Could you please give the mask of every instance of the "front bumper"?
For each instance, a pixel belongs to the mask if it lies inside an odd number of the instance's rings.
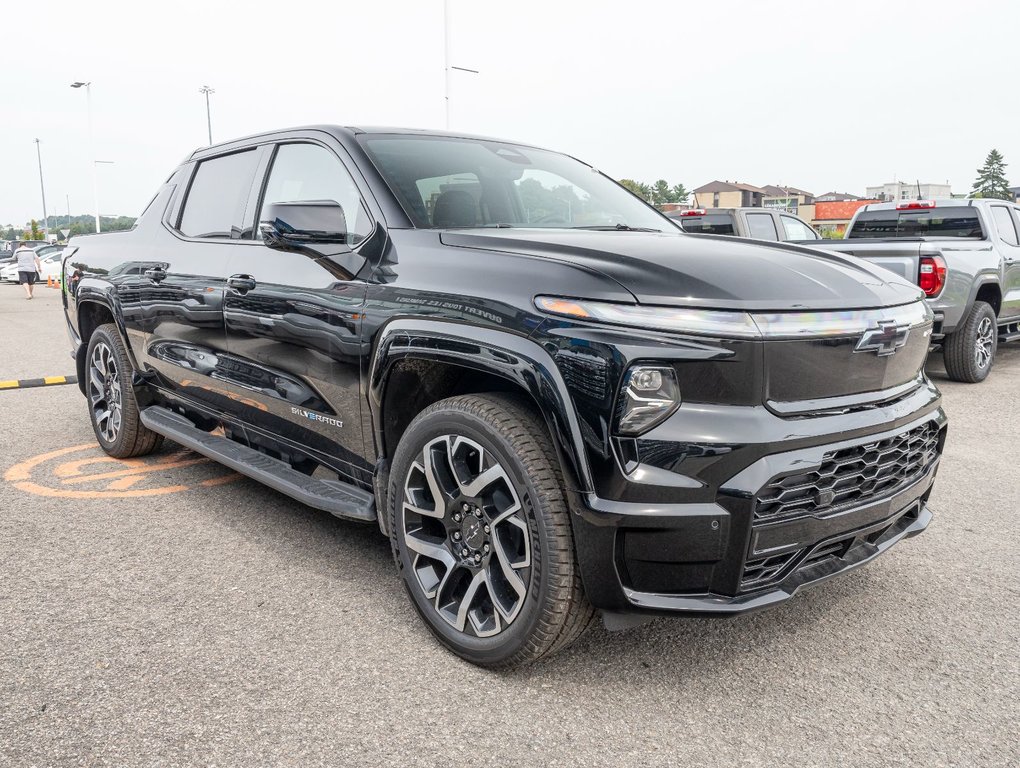
[[[700,441],[692,462],[682,459],[662,468],[632,462],[628,473],[626,456],[618,463],[627,480],[607,480],[603,486],[617,491],[622,500],[608,500],[596,493],[575,496],[575,539],[586,591],[594,606],[608,612],[723,616],[754,611],[783,602],[805,587],[867,563],[899,541],[922,532],[932,520],[927,503],[938,467],[946,429],[946,416],[938,404],[938,391],[928,385],[897,404],[856,414],[804,419],[785,419],[758,411],[756,436],[770,438],[766,443],[737,443],[731,438],[746,426],[746,413],[731,413],[736,422],[727,425],[716,409],[715,451],[706,447],[714,443]],[[934,455],[918,471],[886,490],[835,506],[762,519],[757,494],[775,478],[816,469],[831,452],[867,447],[920,431],[937,441]],[[689,430],[692,422],[678,413],[678,423],[656,431],[658,437]],[[669,440],[652,441],[660,456],[669,454]],[[682,446],[691,455],[691,442]]]

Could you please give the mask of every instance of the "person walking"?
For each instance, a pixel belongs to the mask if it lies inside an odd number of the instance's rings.
[[[14,257],[17,262],[19,281],[23,286],[28,300],[33,298],[33,288],[37,277],[41,270],[40,260],[27,241],[22,243],[14,253]]]

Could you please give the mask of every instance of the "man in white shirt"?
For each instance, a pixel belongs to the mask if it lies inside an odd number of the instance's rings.
[[[29,242],[22,242],[19,248],[15,251],[14,256],[18,266],[19,282],[24,286],[28,301],[33,298],[34,284],[38,275],[41,271],[40,261],[35,251],[29,247]]]

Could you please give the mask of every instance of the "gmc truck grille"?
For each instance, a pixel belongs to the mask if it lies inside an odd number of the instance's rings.
[[[893,493],[912,484],[926,473],[938,456],[939,428],[934,422],[928,423],[884,440],[845,448],[825,454],[820,466],[812,471],[775,477],[756,495],[755,520],[770,521],[808,514],[824,513],[843,507],[865,503],[875,498]]]

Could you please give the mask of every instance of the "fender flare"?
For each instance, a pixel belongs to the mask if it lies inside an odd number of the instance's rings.
[[[439,320],[398,318],[379,329],[372,358],[368,383],[368,397],[374,436],[381,459],[385,459],[383,437],[383,399],[390,374],[396,362],[407,359],[421,359],[450,364],[495,375],[514,383],[530,395],[538,405],[553,437],[554,444],[561,457],[571,468],[580,487],[572,490],[590,494],[594,487],[584,447],[579,421],[565,382],[550,354],[536,342],[526,337],[509,332]]]
[[[985,285],[994,284],[999,290],[1001,301],[1002,293],[1001,281],[999,275],[991,272],[978,273],[972,284],[967,303],[964,319],[969,312],[977,298],[977,294]]]
[[[110,284],[92,277],[86,276],[81,279],[74,297],[75,315],[75,330],[81,341],[75,356],[76,369],[80,388],[84,395],[84,366],[89,340],[81,334],[81,307],[86,304],[94,304],[102,307],[111,313],[132,365],[133,370],[139,370],[137,361],[128,339],[125,321],[119,303],[116,299],[116,288]]]

